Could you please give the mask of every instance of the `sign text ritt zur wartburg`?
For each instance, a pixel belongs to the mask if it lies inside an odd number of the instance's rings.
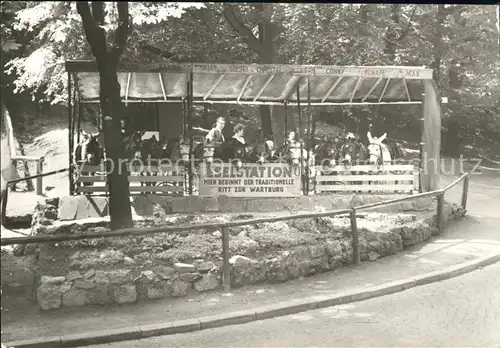
[[[240,169],[231,164],[221,164],[204,165],[201,172],[199,188],[199,196],[206,197],[222,196],[221,195],[236,197],[291,197],[300,195],[301,183],[300,169],[284,164],[266,164],[262,165],[254,164],[244,164]]]

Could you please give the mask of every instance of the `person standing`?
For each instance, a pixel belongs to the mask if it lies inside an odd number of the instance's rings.
[[[223,117],[219,117],[216,122],[216,123],[213,128],[209,131],[205,138],[205,143],[208,144],[215,145],[219,145],[225,141],[224,135],[223,134],[223,130],[225,126],[225,120]]]
[[[234,134],[231,139],[226,142],[224,148],[224,157],[228,160],[236,160],[240,167],[242,163],[246,158],[246,143],[244,138],[244,134],[245,128],[242,124],[238,123],[234,128]]]

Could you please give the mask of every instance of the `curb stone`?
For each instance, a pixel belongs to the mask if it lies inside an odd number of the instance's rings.
[[[104,330],[78,334],[74,334],[57,337],[44,337],[27,340],[5,343],[8,348],[71,347],[77,347],[123,341],[134,340],[158,336],[192,332],[212,328],[240,324],[294,314],[305,311],[361,301],[400,292],[411,288],[456,277],[495,263],[500,261],[500,252],[474,260],[450,267],[446,269],[387,283],[361,290],[341,292],[331,296],[317,296],[289,301],[262,307],[252,310],[241,311],[192,319],[130,327],[121,329]]]

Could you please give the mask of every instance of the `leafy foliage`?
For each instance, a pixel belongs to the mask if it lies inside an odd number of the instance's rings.
[[[31,92],[35,98],[36,92],[43,91],[45,98],[53,104],[64,103],[67,98],[65,85],[67,79],[64,64],[65,60],[78,59],[92,59],[85,37],[80,18],[76,10],[75,2],[60,2],[38,1],[28,3],[26,8],[22,9],[16,13],[16,22],[14,28],[18,31],[36,32],[31,44],[32,49],[29,55],[15,58],[7,63],[8,73],[16,73],[15,89],[17,93],[27,91]],[[179,18],[189,8],[200,8],[204,5],[200,3],[169,3],[133,2],[129,6],[133,24],[140,30],[143,25],[162,23],[172,17]],[[115,2],[105,2],[105,8],[106,16],[105,23],[112,23],[103,26],[107,33],[113,32],[116,26],[117,11]]]

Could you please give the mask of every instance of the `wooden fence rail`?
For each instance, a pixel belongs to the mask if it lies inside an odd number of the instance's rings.
[[[358,265],[361,263],[356,211],[364,210],[376,207],[387,206],[392,204],[416,199],[426,197],[438,197],[437,214],[438,218],[437,222],[439,231],[442,231],[443,223],[444,196],[447,191],[462,181],[464,182],[463,187],[462,206],[465,210],[469,180],[469,175],[467,172],[458,179],[443,189],[399,198],[361,206],[351,209],[347,209],[318,213],[310,213],[287,216],[275,217],[270,217],[220,223],[210,223],[193,225],[167,226],[148,228],[136,228],[124,229],[106,232],[99,232],[83,233],[79,235],[48,235],[1,239],[1,246],[14,245],[23,245],[37,243],[53,243],[74,240],[92,239],[114,237],[139,236],[153,234],[205,229],[221,229],[223,240],[222,246],[223,264],[223,285],[226,290],[230,289],[230,262],[229,241],[230,235],[228,229],[233,227],[300,219],[324,217],[331,217],[341,215],[348,215],[350,219],[353,248],[353,255],[354,263]]]

